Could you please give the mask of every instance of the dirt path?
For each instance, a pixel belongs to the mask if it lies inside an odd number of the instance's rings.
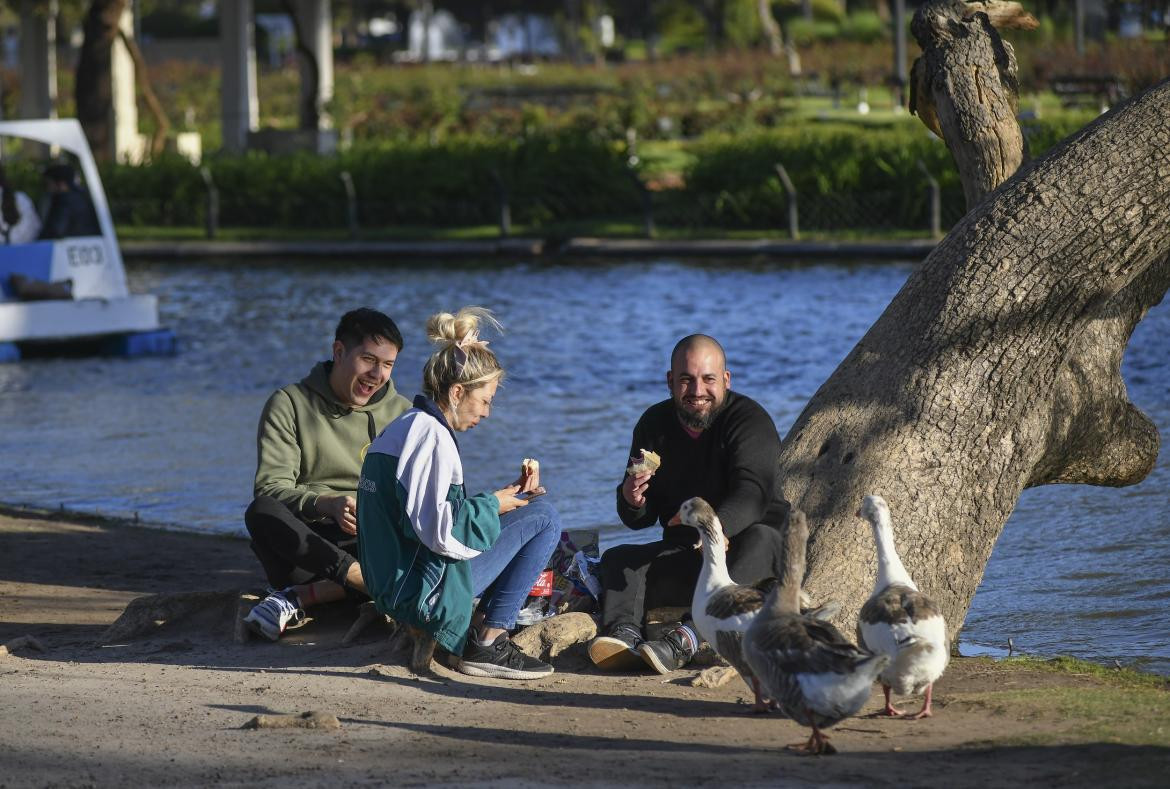
[[[831,730],[839,755],[811,758],[785,751],[782,745],[804,739],[808,732],[784,718],[750,715],[747,690],[738,679],[717,689],[691,687],[694,670],[665,677],[599,675],[574,651],[557,658],[557,674],[531,684],[471,679],[439,666],[431,676],[416,677],[386,648],[385,631],[374,628],[352,647],[339,644],[353,611],[337,607],[279,643],[235,644],[225,617],[209,612],[121,645],[98,645],[99,636],[132,598],[149,593],[257,587],[263,583],[245,542],[93,522],[66,522],[9,512],[0,516],[0,645],[29,634],[45,645],[44,653],[25,648],[0,659],[0,786],[407,785],[616,785],[1019,786],[1163,785],[1170,768],[1170,695],[1164,689],[1121,687],[1107,680],[974,659],[957,659],[935,690],[936,717],[919,723],[860,716]],[[241,730],[256,714],[330,712],[342,722],[339,730]],[[880,708],[879,692],[865,711]]]

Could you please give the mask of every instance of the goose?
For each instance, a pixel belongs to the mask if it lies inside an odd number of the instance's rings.
[[[772,708],[761,695],[759,685],[743,657],[742,648],[743,633],[761,607],[766,595],[777,582],[777,578],[769,577],[750,585],[737,584],[731,578],[727,569],[726,548],[727,544],[720,520],[711,505],[701,497],[692,497],[680,506],[680,520],[682,524],[696,528],[699,532],[703,554],[703,563],[692,600],[692,619],[699,634],[722,657],[735,668],[754,693],[753,712],[767,712]],[[829,619],[840,610],[840,605],[834,601],[812,609],[809,595],[801,590],[801,611],[819,619]]]
[[[863,647],[890,657],[890,662],[880,676],[885,699],[884,715],[901,716],[902,712],[890,703],[891,690],[898,695],[926,694],[922,710],[906,719],[915,720],[930,716],[933,684],[945,670],[949,657],[944,619],[937,605],[920,591],[903,565],[896,551],[889,507],[880,495],[867,495],[856,514],[870,522],[877,552],[878,569],[873,593],[861,609],[858,625],[858,640]]]
[[[873,682],[889,661],[886,655],[875,655],[852,644],[831,623],[800,613],[800,587],[804,572],[808,528],[804,513],[794,509],[790,515],[786,544],[784,575],[780,583],[771,590],[744,636],[743,651],[748,665],[764,691],[789,718],[812,729],[810,740],[789,747],[813,754],[836,753],[823,730],[858,712],[868,699]]]
[[[768,712],[769,706],[761,696],[759,684],[744,659],[742,649],[743,634],[762,606],[767,589],[777,583],[773,577],[752,586],[736,584],[729,575],[726,560],[726,544],[721,522],[710,504],[699,496],[684,501],[680,508],[680,522],[698,530],[702,542],[703,562],[692,600],[692,619],[701,637],[735,668],[754,693],[753,712]]]

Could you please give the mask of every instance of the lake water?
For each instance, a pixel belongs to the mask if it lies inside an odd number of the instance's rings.
[[[807,400],[885,307],[913,268],[908,264],[819,264],[649,261],[580,263],[263,264],[232,262],[128,265],[132,290],[159,294],[163,321],[177,332],[182,350],[176,358],[53,360],[0,365],[0,501],[114,514],[200,530],[243,533],[241,516],[251,497],[257,417],[271,391],[299,378],[328,353],[336,320],[346,309],[367,304],[392,314],[406,337],[394,377],[401,392],[413,397],[428,350],[422,328],[429,313],[473,303],[492,307],[508,331],[491,342],[510,373],[489,419],[461,439],[470,490],[495,489],[512,480],[523,456],[540,458],[543,479],[569,528],[602,527],[603,543],[648,537],[615,526],[613,489],[624,468],[632,426],[644,407],[666,396],[667,353],[679,336],[697,331],[717,336],[727,347],[733,387],[766,406],[783,436]],[[1170,674],[1170,520],[1165,515],[1169,465],[1164,457],[1146,482],[1126,490],[1056,485],[1025,492],[993,554],[964,629],[963,651],[997,652],[1012,638],[1017,652],[1038,655],[1068,654]],[[1123,368],[1132,398],[1160,425],[1165,443],[1170,429],[1169,307],[1154,308],[1134,334]]]

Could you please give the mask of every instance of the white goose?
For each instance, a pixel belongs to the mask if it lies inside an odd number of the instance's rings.
[[[857,514],[870,522],[877,551],[878,570],[873,593],[861,610],[858,625],[858,642],[867,649],[889,656],[890,662],[880,677],[885,697],[885,715],[903,715],[890,701],[891,690],[898,695],[925,694],[923,708],[908,719],[918,719],[932,715],[931,707],[933,683],[943,674],[949,659],[944,618],[935,603],[920,591],[904,567],[896,551],[888,504],[880,495],[865,496]]]
[[[757,586],[739,585],[732,580],[727,569],[725,539],[721,523],[711,505],[702,498],[693,497],[680,506],[680,519],[683,524],[696,528],[702,541],[703,563],[693,596],[692,617],[700,636],[736,669],[755,695],[754,712],[767,712],[768,706],[760,692],[760,686],[743,657],[742,646],[743,634],[762,606],[767,589],[777,582],[772,578],[766,579]]]
[[[800,613],[800,587],[804,572],[808,530],[804,513],[794,509],[790,516],[786,541],[786,555],[783,580],[770,593],[745,634],[743,648],[746,661],[764,691],[789,718],[812,729],[809,741],[791,747],[817,754],[828,754],[836,751],[821,730],[857,713],[869,698],[871,685],[890,659],[884,655],[874,655],[853,645],[830,623]]]

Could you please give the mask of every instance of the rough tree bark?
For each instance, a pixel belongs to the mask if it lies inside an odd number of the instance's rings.
[[[75,99],[77,114],[95,158],[105,160],[112,157],[111,134],[111,108],[112,98],[111,75],[111,48],[119,33],[119,23],[128,0],[92,0],[83,21],[84,37],[75,71]]]
[[[975,128],[998,120],[1015,93],[988,89],[988,80],[1004,80],[1000,65],[957,52],[931,54],[932,40],[950,47],[1011,55],[982,15],[936,13],[941,24],[923,44],[924,56],[960,73],[923,75],[932,92],[943,136],[972,132],[969,144],[999,148],[1002,155],[977,154],[963,181],[985,179],[985,187],[967,191],[974,207],[909,279],[882,315],[807,405],[785,439],[780,462],[782,492],[812,523],[805,588],[816,599],[838,599],[843,607],[838,619],[849,626],[871,590],[877,561],[868,526],[853,516],[864,494],[879,493],[891,504],[898,552],[919,585],[942,605],[952,638],[961,625],[996,541],[1023,488],[1057,482],[1126,486],[1143,480],[1155,463],[1160,442],[1155,426],[1128,399],[1120,371],[1121,356],[1135,325],[1170,285],[1170,80],[1093,122],[1045,156],[1008,177],[1023,155]],[[963,7],[957,3],[936,3],[919,14]]]

